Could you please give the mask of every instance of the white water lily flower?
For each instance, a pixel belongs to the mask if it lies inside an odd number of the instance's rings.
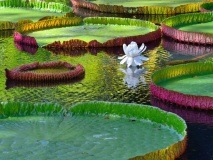
[[[142,56],[141,57],[141,53],[143,53],[146,49],[146,45],[145,47],[144,42],[140,47],[139,49],[137,43],[132,41],[128,46],[125,44],[123,44],[123,50],[125,54],[124,56],[120,57],[118,57],[118,59],[122,59],[120,63],[120,64],[124,64],[125,62],[127,63],[127,67],[134,66],[140,66],[144,63],[141,61],[145,61],[149,60],[149,58]]]
[[[129,66],[126,70],[122,68],[120,68],[121,71],[126,74],[126,75],[123,80],[124,80],[124,83],[128,85],[128,88],[132,88],[132,87],[134,88],[138,86],[141,81],[145,86],[146,83],[144,75],[147,74],[147,70],[149,69],[143,68],[138,68],[135,66],[136,67],[131,67],[130,69]]]

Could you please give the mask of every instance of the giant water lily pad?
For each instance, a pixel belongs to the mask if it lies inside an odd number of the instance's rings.
[[[149,0],[144,1],[138,0],[128,0],[130,1],[122,0],[75,0],[71,0],[72,4],[77,7],[88,8],[88,9],[103,12],[115,13],[136,14],[174,14],[181,13],[198,12],[200,4],[206,3],[198,0],[185,1],[187,0],[177,1],[171,1],[173,2],[167,0],[159,1],[155,0],[147,1]]]
[[[154,157],[160,159],[164,159],[168,156],[173,159],[178,156],[184,151],[186,143],[186,125],[183,119],[172,113],[169,113],[150,106],[135,105],[118,103],[94,102],[77,104],[68,111],[66,111],[59,106],[51,104],[39,104],[35,105],[23,103],[2,103],[0,109],[0,116],[4,119],[0,119],[1,123],[1,129],[0,133],[1,141],[1,158],[8,159],[15,157],[18,159],[88,159],[127,159],[139,156],[146,158]]]
[[[165,81],[159,82],[158,85],[169,90],[171,90],[179,92],[186,94],[201,96],[208,96],[213,97],[213,73],[211,74],[207,73],[209,74],[199,74],[189,75],[182,77],[175,78],[173,79],[169,79]]]
[[[168,67],[158,71],[153,74],[152,76],[151,91],[153,95],[161,99],[175,103],[179,105],[189,106],[194,108],[209,109],[213,109],[213,80],[212,82],[213,74],[213,63],[206,63],[200,62],[198,63],[193,63],[182,65],[177,65],[172,67]]]
[[[162,21],[162,30],[163,34],[170,37],[180,41],[193,43],[204,44],[213,44],[213,33],[212,29],[213,25],[213,12],[208,12],[204,13],[183,14],[167,18]]]
[[[64,13],[54,12],[50,12],[38,10],[29,9],[25,8],[0,8],[1,21],[2,20],[4,20],[12,22],[16,22],[20,20],[27,19],[29,19],[33,21],[37,21],[43,17],[48,16],[60,16],[64,15]]]
[[[35,37],[37,42],[40,46],[43,46],[51,43],[55,41],[56,40],[60,40],[61,42],[70,40],[71,39],[80,39],[88,43],[89,42],[95,39],[101,43],[107,42],[105,41],[119,37],[134,36],[136,36],[140,34],[146,34],[154,30],[151,29],[142,27],[132,26],[128,26],[122,25],[124,26],[114,25],[102,25],[98,24],[90,25],[84,24],[86,25],[81,26],[65,27],[61,28],[49,29],[50,30],[37,31],[29,34],[29,36]]]
[[[43,46],[58,48],[63,47],[61,48],[84,47],[105,47],[120,46],[124,43],[130,43],[131,41],[135,41],[139,43],[151,41],[160,38],[160,31],[159,27],[152,23],[147,21],[125,18],[103,17],[93,17],[95,18],[90,17],[84,19],[84,24],[76,26],[58,28],[40,31],[36,31],[28,34],[28,36],[35,38],[39,46]]]
[[[198,22],[200,23],[186,24],[182,24],[174,27],[176,28],[176,29],[189,32],[189,31],[192,32],[197,32],[204,33],[213,34],[213,29],[212,31],[213,25],[213,21],[209,21],[211,22],[206,22],[202,23]]]
[[[137,0],[133,0],[129,1],[123,0],[90,0],[92,1],[88,0],[84,0],[87,1],[89,1],[96,4],[100,4],[113,5],[120,5],[118,6],[123,5],[125,7],[131,7],[148,6],[166,6],[175,7],[181,5],[192,3],[200,2],[200,0],[186,0],[178,1],[176,0],[171,3],[170,2],[172,1],[166,0],[160,0],[162,1],[154,0],[143,0],[145,1]]]

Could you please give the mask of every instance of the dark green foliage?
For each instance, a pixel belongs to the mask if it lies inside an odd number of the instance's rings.
[[[205,3],[199,6],[207,10],[213,10],[213,2],[209,3]]]

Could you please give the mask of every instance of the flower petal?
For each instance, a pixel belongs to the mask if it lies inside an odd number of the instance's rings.
[[[143,50],[144,48],[145,47],[146,47],[143,42],[142,44],[139,49],[139,50]]]
[[[139,59],[145,61],[149,60],[150,59],[144,56],[138,56]]]
[[[143,53],[146,49],[147,48],[144,44],[144,42],[139,49],[139,54]]]
[[[127,55],[128,51],[127,53],[127,48],[126,44],[123,44],[123,50],[126,55]]]
[[[118,57],[118,59],[122,59],[126,57],[126,55],[125,55],[121,57]]]
[[[123,64],[127,61],[128,57],[127,56],[119,63],[122,64]]]
[[[134,58],[134,60],[135,64],[138,65],[142,65],[143,63],[139,57],[140,56]]]
[[[132,57],[128,57],[127,61],[127,65],[129,68],[130,64],[131,66],[133,62],[133,58]]]

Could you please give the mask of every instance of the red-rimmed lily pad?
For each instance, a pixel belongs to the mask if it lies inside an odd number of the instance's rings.
[[[7,79],[5,85],[6,85],[5,89],[7,90],[17,87],[34,88],[53,87],[61,85],[66,85],[70,84],[69,85],[74,83],[79,82],[84,78],[84,76],[80,76],[70,80],[56,81],[27,81],[13,80]]]
[[[43,46],[46,48],[64,48],[87,47],[104,47],[121,46],[125,43],[127,44],[133,41],[138,43],[142,43],[152,41],[160,38],[161,34],[160,28],[153,23],[146,21],[139,20],[126,18],[102,17],[90,17],[84,19],[84,24],[75,26],[65,27],[39,31],[33,32],[27,35],[35,38],[39,46]]]
[[[7,79],[21,81],[64,81],[73,79],[79,77],[83,75],[85,71],[83,66],[79,64],[78,64],[75,66],[72,65],[66,62],[62,62],[58,61],[60,62],[47,62],[41,63],[37,62],[30,64],[26,64],[15,68],[11,70],[7,69],[5,69]]]
[[[213,43],[213,31],[212,29],[213,25],[212,20],[213,22],[213,12],[206,12],[204,13],[198,13],[184,14],[178,15],[164,19],[162,22],[162,30],[163,34],[172,38],[176,40],[185,42],[201,44],[208,44],[212,45]]]
[[[168,0],[160,0],[162,1],[155,0],[149,1],[151,0],[142,0],[144,1],[138,0],[71,0],[73,6],[77,7],[86,8],[92,10],[103,12],[129,14],[174,14],[181,13],[198,12],[200,4],[206,3],[205,2],[197,0],[193,0],[187,1],[188,0],[175,1],[177,0],[172,1],[172,3]]]
[[[152,80],[150,88],[151,88],[151,93],[158,98],[167,101],[183,106],[202,109],[211,110],[213,109],[213,80],[212,82],[213,76],[213,63],[209,62],[208,63],[200,62],[195,63],[191,63],[182,65],[178,65],[171,67],[167,67],[155,72],[152,76]]]
[[[155,107],[141,105],[120,103],[98,102],[79,103],[66,110],[57,105],[51,104],[10,103],[1,103],[0,105],[1,139],[1,144],[0,151],[3,153],[0,158],[7,159],[16,156],[17,159],[25,158],[30,159],[85,159],[91,160],[98,159],[114,159],[118,160],[129,159],[174,159],[179,156],[184,152],[186,145],[186,124],[184,120],[172,113],[166,112]],[[31,155],[27,153],[34,151]]]

